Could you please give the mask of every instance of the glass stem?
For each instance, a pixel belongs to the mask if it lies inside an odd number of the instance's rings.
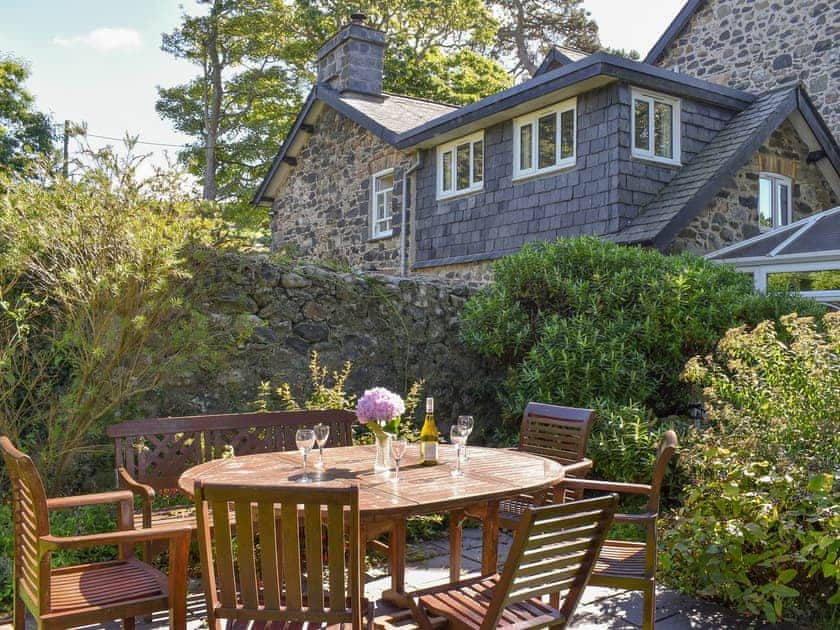
[[[459,444],[456,447],[456,455],[457,465],[456,470],[458,475],[462,474],[461,473],[461,452],[462,448]]]
[[[307,455],[306,451],[304,451],[303,456],[303,478],[305,479],[307,476]]]
[[[319,446],[320,462],[320,463],[323,467],[324,462],[323,455],[323,446]]]
[[[399,480],[400,470],[400,461],[399,459],[395,459],[395,480]]]

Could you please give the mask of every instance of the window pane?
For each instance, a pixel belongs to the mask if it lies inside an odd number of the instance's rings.
[[[542,117],[538,121],[538,169],[550,167],[556,164],[557,119],[556,114],[552,114]]]
[[[773,203],[772,199],[773,189],[772,182],[769,178],[761,177],[759,181],[758,216],[759,226],[763,228],[773,228]]]
[[[521,170],[528,170],[532,168],[532,125],[530,124],[521,126],[519,131],[520,135],[520,145],[519,168]]]
[[[634,148],[649,152],[649,106],[648,101],[634,100],[634,123],[635,127],[634,144]]]
[[[561,159],[572,157],[574,154],[574,145],[575,141],[574,132],[574,122],[575,110],[568,110],[561,113]]]
[[[817,291],[840,290],[840,270],[828,270],[824,271],[814,271],[771,273],[767,274],[767,288],[773,290],[802,291]]]
[[[443,191],[452,191],[452,151],[448,151],[442,155],[442,178],[443,186],[442,184]]]
[[[469,180],[470,158],[470,143],[457,146],[456,151],[457,155],[456,162],[457,173],[456,174],[457,190],[461,190],[469,188],[470,184]]]
[[[375,183],[375,190],[378,192],[388,189],[393,189],[394,179],[393,173],[388,173],[390,174],[383,175],[376,178]]]
[[[656,156],[667,158],[673,158],[673,109],[672,105],[660,102],[655,102],[655,144],[654,151]]]
[[[478,183],[483,181],[483,141],[478,141],[473,143],[472,147],[473,153],[473,182]]]
[[[789,222],[789,215],[788,200],[789,190],[787,184],[777,182],[778,200],[777,206],[778,210],[775,226],[787,225]]]

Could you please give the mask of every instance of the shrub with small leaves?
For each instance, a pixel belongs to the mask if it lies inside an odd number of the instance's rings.
[[[682,448],[680,462],[688,481],[684,489],[684,505],[671,518],[662,541],[661,566],[667,579],[684,590],[713,597],[772,622],[785,618],[806,622],[815,618],[840,617],[840,313],[830,313],[819,319],[789,315],[777,323],[766,321],[751,329],[741,327],[729,331],[711,356],[690,360],[683,375],[688,382],[703,387],[711,427],[690,432]]]

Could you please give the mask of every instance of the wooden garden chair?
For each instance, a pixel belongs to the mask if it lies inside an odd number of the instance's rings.
[[[176,527],[133,530],[133,494],[127,490],[70,497],[47,499],[41,479],[31,459],[15,448],[7,437],[0,435],[0,447],[11,482],[14,529],[14,629],[24,630],[26,609],[34,616],[37,628],[66,628],[122,618],[124,628],[134,628],[134,617],[169,608],[171,628],[179,630],[186,628],[187,565],[191,531],[188,527]],[[114,502],[118,507],[118,531],[98,534],[59,537],[50,534],[49,514],[50,510]],[[101,545],[118,545],[118,559],[52,569],[51,554],[59,550],[84,548]],[[169,576],[133,557],[133,545],[152,540],[169,540]]]
[[[567,477],[585,477],[592,469],[592,461],[585,457],[588,440],[595,417],[595,410],[560,406],[542,403],[530,402],[524,411],[517,450],[546,457],[565,465]],[[498,508],[500,528],[515,530],[522,515],[531,507],[541,505],[548,499],[560,502],[567,499],[582,498],[580,491],[558,489],[551,498],[544,493],[536,495],[522,495],[501,501]],[[453,582],[460,578],[460,562],[462,546],[462,521],[467,517],[485,520],[485,506],[477,506],[471,509],[453,512],[450,516],[450,577]]]
[[[643,617],[643,629],[650,630],[655,626],[655,583],[657,542],[656,523],[659,513],[662,484],[670,461],[678,446],[676,433],[670,430],[665,432],[658,447],[650,485],[574,479],[565,480],[562,486],[580,491],[591,490],[646,495],[648,499],[645,512],[640,514],[616,514],[615,523],[631,523],[644,527],[646,534],[645,542],[606,540],[590,580],[590,585],[632,590],[641,590],[644,594]]]
[[[501,575],[485,576],[439,587],[417,591],[409,595],[412,612],[422,630],[432,630],[433,626],[426,611],[445,617],[453,630],[490,630],[496,628],[565,628],[571,618],[579,602],[612,521],[619,495],[614,495],[565,503],[554,503],[528,509],[521,518],[512,546]],[[549,595],[549,602],[542,601],[545,595]]]
[[[368,630],[373,629],[373,608],[362,597],[362,547],[360,538],[359,491],[355,485],[340,489],[317,487],[251,487],[239,484],[197,483],[195,489],[198,535],[209,627],[220,630],[224,619],[235,627],[246,627],[249,620],[258,623],[273,622],[269,627],[286,630],[308,621],[308,628],[349,628],[361,630],[365,611]],[[236,517],[235,538],[231,529],[231,520]]]

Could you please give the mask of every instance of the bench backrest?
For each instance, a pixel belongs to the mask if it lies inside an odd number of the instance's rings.
[[[300,427],[310,428],[319,423],[330,425],[330,434],[327,446],[347,446],[352,444],[352,425],[356,420],[355,413],[343,410],[323,411],[291,411],[174,417],[134,420],[112,425],[107,428],[108,436],[114,440],[116,466],[125,468],[135,480],[157,489],[176,489],[178,479],[185,470],[198,464],[221,457],[225,446],[232,446],[235,455],[292,450],[296,449],[295,434]]]

